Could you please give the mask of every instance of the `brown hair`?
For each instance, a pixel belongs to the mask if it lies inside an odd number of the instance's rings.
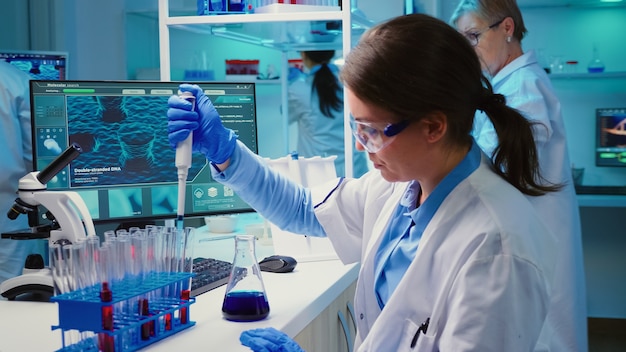
[[[361,38],[358,44],[348,55],[340,76],[342,81],[359,99],[386,110],[400,118],[421,119],[433,112],[441,112],[447,116],[448,124],[446,143],[455,146],[469,146],[472,142],[471,132],[476,109],[484,110],[492,121],[500,142],[493,157],[495,171],[520,191],[529,195],[539,195],[560,189],[558,185],[545,184],[539,172],[538,159],[530,122],[515,110],[507,106],[502,95],[494,93],[489,81],[482,73],[478,57],[466,38],[443,21],[424,14],[412,14],[395,18],[370,29]]]

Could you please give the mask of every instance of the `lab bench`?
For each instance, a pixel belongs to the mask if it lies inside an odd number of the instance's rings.
[[[282,331],[292,337],[299,335],[338,298],[345,296],[345,291],[352,288],[358,274],[358,264],[343,265],[339,260],[299,263],[292,273],[262,273],[271,314],[265,320],[242,323],[228,321],[222,318],[221,307],[226,287],[225,285],[195,297],[196,301],[190,308],[190,320],[195,321],[196,325],[177,334],[148,346],[145,350],[154,351],[173,351],[177,350],[219,347],[222,351],[251,351],[247,347],[240,345],[239,334],[245,330],[264,327],[273,327]],[[57,304],[44,302],[7,301],[2,300],[0,304],[0,351],[5,352],[32,351],[54,351],[61,348],[61,337],[58,330],[52,331],[51,326],[58,324],[58,315]]]
[[[596,194],[578,194],[577,199],[580,207],[599,207],[618,208],[622,208],[626,207],[626,195],[618,195]]]
[[[626,195],[580,194],[576,196],[579,204],[581,221],[584,262],[586,280],[587,310],[588,316],[592,318],[605,318],[626,319],[626,268],[626,257],[624,253],[626,246],[626,233],[624,229],[624,219],[626,215]]]

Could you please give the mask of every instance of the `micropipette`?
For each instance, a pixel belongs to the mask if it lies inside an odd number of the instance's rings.
[[[178,143],[176,150],[175,165],[178,171],[178,197],[176,226],[178,230],[183,230],[183,222],[185,210],[185,201],[186,181],[188,174],[188,170],[191,166],[192,152],[192,144],[193,132],[190,132],[189,136],[183,141]],[[192,111],[195,107],[195,96],[190,92],[181,92],[179,89],[178,95],[192,104]]]

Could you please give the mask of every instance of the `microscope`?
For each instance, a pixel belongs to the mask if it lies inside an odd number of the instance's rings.
[[[19,179],[18,196],[7,215],[12,221],[22,214],[31,215],[36,212],[40,205],[47,209],[47,217],[52,223],[34,227],[29,221],[30,230],[2,233],[2,238],[7,238],[15,240],[25,240],[49,238],[49,243],[62,244],[76,243],[90,235],[96,236],[93,221],[86,205],[78,193],[70,191],[48,191],[46,185],[52,179],[83,151],[77,143],[73,143],[44,169],[40,171],[34,171]],[[47,298],[54,295],[54,283],[51,268],[45,267],[43,258],[39,255],[29,255],[26,260],[22,275],[12,278],[0,283],[0,294],[11,301],[24,294],[38,294]]]

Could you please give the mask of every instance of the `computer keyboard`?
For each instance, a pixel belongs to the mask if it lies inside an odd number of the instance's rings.
[[[212,258],[194,258],[193,271],[196,275],[192,278],[191,291],[191,296],[194,297],[214,289],[223,285],[227,284],[232,267],[232,263]]]

